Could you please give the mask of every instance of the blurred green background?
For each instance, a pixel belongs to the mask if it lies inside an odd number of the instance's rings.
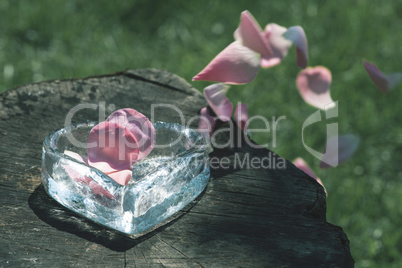
[[[276,147],[272,143],[272,135],[265,133],[255,134],[254,139],[261,144],[269,143],[268,147],[289,160],[302,156],[322,180],[328,192],[327,206],[328,221],[343,228],[351,242],[350,247],[357,267],[400,267],[402,260],[402,172],[400,165],[402,158],[402,131],[400,107],[402,84],[388,94],[381,94],[370,80],[361,63],[362,57],[373,62],[386,73],[402,71],[402,1],[365,0],[357,1],[344,0],[332,1],[216,1],[66,1],[53,0],[31,1],[8,1],[0,0],[0,92],[21,85],[45,80],[75,78],[111,73],[127,69],[144,68],[165,69],[184,78],[201,91],[209,82],[191,82],[192,77],[204,68],[208,62],[233,40],[233,31],[237,28],[241,11],[248,9],[263,27],[271,21],[283,26],[301,25],[306,33],[309,45],[309,66],[324,65],[332,71],[333,79],[331,90],[332,98],[339,101],[339,116],[338,120],[340,133],[354,133],[362,139],[355,156],[335,169],[320,170],[318,161],[304,149],[301,140],[302,123],[317,110],[304,103],[295,87],[295,79],[300,70],[295,63],[295,50],[291,49],[289,54],[280,65],[270,69],[261,69],[256,79],[251,84],[231,87],[228,96],[234,104],[241,100],[249,106],[249,115],[260,115],[268,118],[286,116],[278,125]],[[306,128],[306,144],[320,152],[325,148],[326,121]],[[258,127],[259,123],[255,121],[253,127]]]

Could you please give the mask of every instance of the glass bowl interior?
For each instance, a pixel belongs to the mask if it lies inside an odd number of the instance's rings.
[[[205,140],[198,132],[177,124],[160,122],[154,124],[156,135],[156,143],[154,148],[146,158],[134,164],[132,178],[128,184],[124,186],[117,183],[101,171],[78,161],[63,153],[67,150],[86,156],[86,144],[90,130],[98,123],[94,122],[88,122],[69,126],[49,135],[44,141],[42,153],[42,176],[43,184],[48,194],[61,204],[93,221],[132,236],[139,236],[164,223],[167,219],[194,200],[205,188],[209,179],[209,148]]]

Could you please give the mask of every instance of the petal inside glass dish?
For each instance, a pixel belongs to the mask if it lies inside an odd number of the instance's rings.
[[[143,160],[134,164],[132,179],[124,186],[117,183],[101,171],[64,154],[66,150],[85,156],[89,132],[95,126],[96,121],[69,126],[49,135],[43,143],[42,162],[42,178],[43,184],[48,194],[62,205],[97,223],[135,237],[140,236],[168,222],[170,217],[194,200],[205,188],[209,180],[210,173],[208,152],[209,148],[202,136],[197,132],[177,124],[160,122],[154,124],[156,135],[156,145],[150,154]]]

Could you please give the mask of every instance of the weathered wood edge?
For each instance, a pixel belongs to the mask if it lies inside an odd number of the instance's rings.
[[[159,86],[164,86],[163,82],[169,84],[168,88],[176,90],[183,91],[180,85],[181,83],[185,83],[187,87],[191,89],[189,94],[198,94],[202,99],[202,95],[198,91],[194,89],[186,82],[182,79],[174,80],[176,79],[161,82],[156,79],[152,75],[146,76],[148,70],[139,70],[135,71],[126,71],[108,75],[94,76],[89,77],[81,80],[95,79],[108,77],[112,77],[117,75],[121,75],[129,77],[132,79],[138,79],[147,82],[155,84]],[[317,200],[313,203],[311,207],[306,210],[306,215],[323,219],[325,219],[325,199],[321,200],[318,196],[322,196],[322,187],[319,185],[312,179],[307,176],[306,179],[317,187]],[[339,234],[339,238],[345,246],[345,252],[349,250],[348,241],[345,234],[343,233],[341,228],[333,226],[334,230]],[[55,80],[37,83],[34,84],[39,85],[46,83],[52,82],[59,83],[65,81],[74,81],[77,79],[68,79],[64,80]],[[20,91],[25,88],[26,89],[32,85],[27,85],[13,90]],[[4,101],[4,96],[10,96],[8,92],[11,92],[12,90],[4,93],[0,95]],[[324,206],[324,218],[322,215],[322,210]]]

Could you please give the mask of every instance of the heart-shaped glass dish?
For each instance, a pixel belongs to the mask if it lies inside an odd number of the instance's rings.
[[[133,166],[133,177],[126,186],[117,183],[101,171],[76,160],[63,153],[67,150],[86,156],[86,144],[90,130],[98,123],[90,122],[69,126],[47,136],[43,144],[42,155],[42,179],[44,187],[48,194],[63,206],[97,223],[124,233],[133,237],[138,237],[168,222],[170,217],[193,201],[205,188],[209,180],[210,173],[209,164],[209,147],[205,140],[198,132],[177,124],[160,122],[155,123],[156,139],[155,147],[147,157]]]

